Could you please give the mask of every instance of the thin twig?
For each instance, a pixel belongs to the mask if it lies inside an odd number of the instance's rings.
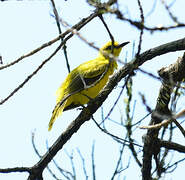
[[[118,170],[119,166],[121,170],[122,168],[120,166],[122,159],[123,152],[124,150],[125,144],[123,144],[120,150],[119,157],[117,161],[116,167],[113,174],[111,178],[111,180],[114,180],[115,176],[120,173],[120,170]]]
[[[57,9],[56,8],[54,0],[51,0],[52,5],[53,7],[53,11],[55,16],[56,22],[58,28],[59,34],[62,34],[61,27],[60,28],[60,23],[59,18],[60,20]],[[69,73],[70,71],[70,67],[68,58],[67,53],[67,47],[65,42],[63,48],[65,58],[68,71]],[[63,39],[65,38],[61,37],[61,43],[65,40]]]
[[[59,166],[55,160],[53,158],[53,162],[56,167],[63,176],[68,180],[73,179],[73,174],[69,171],[65,170]],[[70,177],[71,177],[71,178],[70,179]]]
[[[138,50],[136,54],[136,58],[139,58],[139,53],[140,55],[141,49],[142,39],[144,31],[144,26],[140,26],[142,27],[140,30],[139,42],[138,46]],[[140,0],[137,0],[140,12],[141,24],[145,25],[144,24],[144,15],[142,6]]]
[[[43,44],[39,47],[24,55],[23,55],[17,59],[8,64],[4,65],[5,66],[0,66],[0,70],[7,68],[19,62],[25,58],[30,56],[49,46],[58,41],[62,38],[63,38],[70,33],[71,33],[71,29],[75,29],[79,30],[83,27],[93,19],[98,16],[98,12],[95,12],[91,14],[85,18],[84,18],[76,24],[70,29],[66,30],[66,31],[50,41]],[[74,35],[72,34],[68,37],[72,37]]]
[[[130,74],[126,79],[123,86],[122,85],[121,90],[118,96],[113,105],[106,116],[100,123],[100,125],[105,122],[105,120],[109,118],[109,117],[113,111],[121,96],[123,92],[127,82],[129,80],[130,76]]]
[[[19,173],[22,172],[26,172],[30,173],[31,169],[27,167],[16,167],[14,168],[7,168],[1,169],[0,167],[0,173],[6,173],[19,172]]]
[[[170,17],[175,23],[180,24],[180,23],[177,18],[177,16],[176,18],[170,10],[170,6],[167,5],[165,1],[166,0],[161,0],[161,2],[164,6]]]
[[[185,138],[185,130],[184,129],[180,124],[175,118],[172,118],[172,120],[179,129]]]
[[[126,127],[128,139],[130,143],[129,145],[129,149],[130,149],[135,160],[140,167],[142,166],[142,165],[139,159],[138,158],[138,153],[137,153],[133,144],[134,141],[132,137],[133,130],[132,129],[133,125],[132,127],[132,120],[133,120],[130,116],[130,107],[132,99],[132,78],[129,78],[129,79],[126,84],[126,90],[127,88],[126,94],[127,92],[128,101],[126,105],[126,118],[127,116],[126,122],[126,126],[124,127]]]
[[[65,151],[65,152],[69,158],[71,163],[72,171],[73,173],[72,177],[73,175],[73,180],[76,180],[76,172],[74,163],[73,158],[73,151],[72,151],[70,156],[66,150]]]
[[[149,17],[154,11],[156,8],[157,0],[154,0],[151,10],[146,14],[145,18]]]
[[[152,109],[150,107],[147,103],[145,97],[142,93],[139,93],[139,94],[141,97],[143,105],[146,107],[147,113],[148,111],[151,115],[152,112]]]
[[[143,29],[151,32],[160,31],[166,31],[172,29],[178,28],[182,28],[185,27],[185,23],[181,23],[173,25],[165,26],[159,26],[149,27],[143,24],[139,21],[134,21],[136,20],[129,19],[125,17],[124,16],[118,9],[112,9],[114,10],[110,10],[108,11],[112,14],[116,14],[118,19],[120,19],[124,21],[128,22],[135,27],[140,30]]]
[[[160,123],[152,125],[145,126],[141,126],[138,128],[143,129],[159,129],[164,126],[166,126],[173,121],[170,119],[167,120],[164,120]]]
[[[2,56],[0,54],[0,64],[3,64]]]
[[[40,158],[42,157],[39,152],[36,146],[35,141],[35,132],[32,132],[32,138],[31,139],[33,148],[37,156]],[[54,179],[59,180],[56,176],[55,173],[53,173],[51,169],[50,170],[49,166],[46,167],[49,172],[53,177]]]
[[[52,161],[61,174],[67,179],[70,180],[70,176],[73,180],[73,174],[70,172],[66,170],[65,170],[59,166],[57,162],[56,162],[54,158],[53,157]],[[46,140],[46,147],[48,151],[49,149],[48,140],[47,142]]]
[[[120,143],[123,144],[123,142],[126,143],[124,142],[129,143],[125,145],[129,146],[130,141],[123,139],[117,136],[112,134],[105,129],[101,128],[101,127],[92,116],[92,119],[100,130],[106,134],[110,136],[115,140]],[[135,143],[131,143],[134,145],[139,147],[143,147],[140,145]]]
[[[112,42],[112,52],[114,48],[113,45],[114,47],[114,38],[108,27],[108,26],[104,20],[103,16],[102,15],[101,13],[99,16],[99,17],[107,31]]]
[[[93,180],[96,180],[96,176],[95,167],[94,152],[95,146],[95,142],[93,142],[91,155],[92,167],[92,172]]]
[[[52,54],[39,65],[36,70],[31,73],[25,80],[10,93],[7,97],[2,100],[1,99],[0,105],[1,105],[11,98],[14,94],[22,88],[33,76],[37,74],[40,69],[42,69],[43,66],[55,55],[56,55],[56,54],[60,49],[63,45],[62,43],[61,43]]]
[[[176,169],[178,163],[179,164],[181,162],[185,161],[185,158],[183,158],[179,160],[174,163],[166,168],[167,169],[169,169],[173,167],[174,165]],[[167,170],[167,172],[168,172],[168,171]],[[169,171],[169,173],[170,173],[170,172]]]
[[[143,129],[160,129],[162,127],[166,126],[172,122],[174,122],[179,129],[185,138],[185,131],[184,129],[176,119],[178,118],[182,118],[180,117],[184,116],[185,110],[182,110],[182,111],[178,113],[178,114],[171,118],[164,120],[160,123],[154,124],[155,125],[141,126],[138,128]]]
[[[85,160],[80,151],[78,147],[77,149],[77,153],[78,152],[80,157],[82,161],[83,170],[85,177],[86,180],[88,180],[88,177],[85,164]]]
[[[146,71],[146,70],[139,68],[137,70],[153,78],[154,79],[161,81],[161,78],[160,78],[152,73]]]
[[[65,21],[61,18],[60,17],[60,21],[64,27],[69,28],[71,28],[66,30],[70,30],[72,34],[76,35],[83,41],[88,45],[98,51],[101,49],[99,48],[96,46],[95,46],[93,42],[90,42],[84,37],[82,35],[77,29],[73,28]],[[112,54],[110,54],[106,52],[102,51],[103,54],[109,58],[119,62],[122,61],[116,57]]]
[[[60,21],[64,27],[69,28],[71,29],[66,29],[72,31],[70,32],[76,35],[83,41],[91,47],[98,51],[99,51],[99,48],[95,46],[93,42],[86,41],[88,40],[82,36],[77,30],[78,29],[73,28],[65,21],[61,18],[60,17]]]

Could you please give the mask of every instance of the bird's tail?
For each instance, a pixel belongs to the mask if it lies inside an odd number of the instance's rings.
[[[65,105],[67,101],[65,101],[65,102],[61,104],[60,102],[56,104],[56,105],[52,113],[52,116],[49,123],[48,127],[48,131],[50,131],[51,130],[54,123],[57,117],[61,115],[65,107]]]

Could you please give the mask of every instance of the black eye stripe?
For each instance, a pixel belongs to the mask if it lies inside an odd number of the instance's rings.
[[[122,48],[130,42],[128,41],[120,44],[116,44],[116,46],[114,43],[113,48],[119,49],[120,48]],[[103,49],[106,50],[111,50],[112,49],[112,45],[113,44],[109,45],[105,48]]]
[[[109,45],[109,46],[104,49],[106,50],[111,50],[112,46],[113,45]]]
[[[106,47],[105,50],[111,50],[112,49],[112,45],[110,45]],[[116,48],[118,47],[114,45],[114,48]]]

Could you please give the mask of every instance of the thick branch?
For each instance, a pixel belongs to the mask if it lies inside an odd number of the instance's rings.
[[[76,133],[81,126],[83,124],[91,118],[92,116],[102,104],[121,79],[128,75],[128,74],[132,72],[145,62],[148,60],[150,60],[155,57],[166,53],[181,50],[185,50],[185,38],[177,41],[174,41],[170,43],[165,44],[149,50],[143,53],[139,56],[139,59],[134,59],[123,67],[115,74],[111,77],[107,85],[106,86],[98,96],[94,99],[90,101],[87,107],[83,108],[82,112],[79,115],[60,136],[56,141],[49,149],[46,153],[36,165],[32,167],[33,170],[38,171],[38,170],[43,171],[44,169],[57,153],[58,151],[62,149],[63,145],[69,140],[74,133]]]
[[[159,146],[162,147],[166,148],[170,150],[174,150],[180,152],[181,153],[185,153],[185,146],[182,145],[177,143],[167,141],[161,140],[159,140]]]
[[[184,58],[179,58],[175,63],[166,68],[162,68],[159,72],[159,74],[163,79],[163,80],[157,100],[157,103],[154,111],[152,114],[152,118],[150,124],[151,125],[160,123],[165,119],[168,117],[171,117],[171,113],[168,108],[168,105],[170,101],[172,92],[174,87],[178,81],[182,81],[183,78],[185,78],[185,72],[184,74],[185,64],[185,56],[182,57]],[[143,180],[146,180],[151,179],[151,171],[152,155],[157,156],[160,150],[160,148],[157,144],[157,140],[156,139],[158,136],[159,129],[149,129],[144,143],[143,154],[143,169],[142,167]],[[180,40],[175,42],[178,44],[174,43],[174,46],[168,43],[168,47],[171,47],[172,49],[176,46],[177,47],[179,47],[179,43],[181,44]],[[168,50],[163,46],[159,46],[165,51]],[[183,42],[184,44],[184,39]]]

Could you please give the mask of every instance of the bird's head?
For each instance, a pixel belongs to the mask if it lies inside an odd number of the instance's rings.
[[[113,41],[110,41],[104,45],[100,50],[100,56],[106,56],[110,54],[111,54],[116,57],[118,57],[123,47],[129,43],[130,42],[126,42],[119,44],[119,43],[115,41],[113,45],[112,42]]]

